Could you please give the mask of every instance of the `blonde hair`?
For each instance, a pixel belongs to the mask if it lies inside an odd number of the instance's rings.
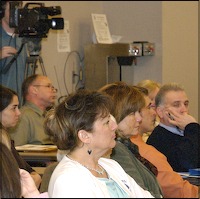
[[[137,83],[137,86],[143,87],[147,89],[148,91],[148,93],[150,93],[156,89],[157,88],[161,89],[159,88],[161,87],[160,83],[157,82],[153,80],[145,79],[147,80],[143,80]]]

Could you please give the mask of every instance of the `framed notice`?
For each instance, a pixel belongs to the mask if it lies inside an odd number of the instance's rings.
[[[69,21],[65,20],[64,23],[64,29],[62,30],[58,30],[57,33],[58,33],[57,36],[57,51],[60,52],[70,52],[71,48],[70,50],[70,34]]]
[[[105,14],[92,14],[92,18],[94,29],[96,35],[96,39],[98,43],[106,44],[110,44],[113,43],[112,40],[110,33],[108,24],[107,19]]]

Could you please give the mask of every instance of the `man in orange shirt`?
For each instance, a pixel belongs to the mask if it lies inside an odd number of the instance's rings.
[[[135,144],[138,145],[140,155],[145,158],[157,167],[158,172],[157,179],[162,189],[164,196],[164,198],[198,198],[198,187],[189,183],[187,180],[183,180],[181,176],[176,172],[174,171],[168,162],[166,157],[155,148],[152,146],[145,143],[142,138],[143,133],[154,130],[153,129],[156,118],[156,114],[155,110],[151,107],[151,101],[148,96],[145,93],[144,95],[146,103],[146,107],[141,110],[142,120],[140,124],[139,130],[139,134],[135,136],[133,136],[129,139]]]

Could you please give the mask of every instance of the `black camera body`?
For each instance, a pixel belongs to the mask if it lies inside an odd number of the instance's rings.
[[[61,14],[61,7],[59,6],[45,7],[43,3],[29,3],[25,4],[24,8],[21,8],[20,4],[22,4],[18,1],[11,1],[10,4],[10,16],[9,23],[10,27],[15,28],[16,32],[19,36],[20,37],[39,38],[43,38],[47,37],[47,33],[48,33],[50,28],[53,29],[63,29],[64,27],[64,19],[62,18],[50,18],[47,16],[53,16]]]

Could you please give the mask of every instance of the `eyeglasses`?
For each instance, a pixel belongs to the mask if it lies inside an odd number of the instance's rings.
[[[148,109],[154,109],[154,111],[156,107],[155,106],[155,105],[150,103],[148,106],[145,107]]]
[[[42,86],[40,87],[46,87],[52,90],[53,91],[57,92],[59,90],[52,85],[32,85],[36,87]]]

